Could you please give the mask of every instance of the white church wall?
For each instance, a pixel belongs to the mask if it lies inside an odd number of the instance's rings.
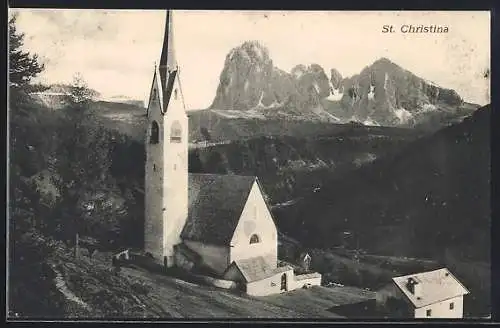
[[[159,96],[160,92],[156,73],[153,83],[148,110],[148,121],[145,144],[146,152],[145,176],[145,252],[150,252],[158,263],[163,263],[163,222],[162,218],[163,214],[162,206],[163,198],[163,145],[162,147],[164,130],[163,123],[163,117],[161,113]],[[157,123],[159,128],[159,139],[157,144],[151,144],[150,140],[153,121]]]
[[[237,260],[261,256],[265,258],[267,263],[273,268],[277,266],[277,230],[273,220],[269,212],[257,182],[255,182],[252,188],[244,208],[239,222],[236,228],[231,242],[230,255],[230,262]],[[250,240],[253,234],[258,236],[260,242],[250,244]]]
[[[164,232],[163,249],[164,254],[167,258],[168,267],[174,263],[173,257],[174,253],[173,246],[181,242],[180,235],[186,221],[188,213],[188,121],[180,91],[179,82],[179,76],[177,75],[173,88],[167,111],[164,116],[164,123],[165,131],[164,136],[165,140],[163,157],[164,167],[163,187],[164,192],[163,205]]]
[[[248,283],[247,282],[246,289],[246,293],[253,296],[265,296],[279,293],[291,290],[293,289],[293,274],[293,270],[289,270],[289,271],[278,273],[270,277],[260,280]],[[284,274],[287,278],[287,289],[282,291],[281,279]]]
[[[209,245],[199,242],[194,241],[184,240],[184,244],[199,255],[202,258],[203,264],[207,266],[217,273],[217,274],[222,275],[229,265],[229,251],[227,247],[211,245]]]

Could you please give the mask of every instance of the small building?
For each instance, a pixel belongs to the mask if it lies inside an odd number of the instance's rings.
[[[408,275],[392,278],[392,283],[377,292],[377,300],[378,304],[383,306],[389,317],[424,318],[463,318],[463,296],[470,293],[451,272],[445,268],[441,269]]]
[[[266,260],[260,256],[256,258],[239,260],[234,261],[227,269],[223,276],[227,280],[235,281],[239,284],[240,288],[250,295],[255,296],[264,296],[288,291],[294,289],[291,283],[293,283],[294,275],[292,266],[275,267],[269,266]]]

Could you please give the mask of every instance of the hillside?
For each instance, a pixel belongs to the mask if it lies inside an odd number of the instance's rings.
[[[356,303],[373,297],[372,293],[353,287],[316,287],[306,290],[297,290],[286,294],[263,297],[252,297],[239,293],[208,286],[187,280],[174,271],[168,274],[156,273],[137,267],[122,267],[120,271],[112,270],[110,253],[98,253],[90,259],[85,249],[81,250],[79,258],[75,259],[72,250],[65,247],[63,243],[52,241],[35,234],[31,236],[32,246],[50,248],[50,255],[41,262],[31,261],[32,270],[36,268],[38,275],[38,281],[25,273],[22,277],[14,277],[15,281],[24,277],[24,282],[15,284],[15,289],[10,294],[11,300],[9,316],[27,319],[61,319],[65,318],[96,319],[187,318],[191,319],[232,318],[246,319],[251,318],[342,318],[328,309],[334,306]],[[31,292],[35,285],[37,291],[43,292],[43,296]]]
[[[325,183],[323,189],[296,205],[291,211],[298,211],[294,217],[299,218],[307,213],[311,216],[310,209],[315,209],[314,215],[315,223],[328,222],[327,227],[320,224],[313,234],[317,237],[321,231],[327,233],[333,229],[351,229],[373,233],[377,230],[392,224],[410,230],[410,223],[424,229],[413,236],[394,232],[393,238],[387,238],[386,232],[379,231],[384,235],[385,243],[379,243],[374,236],[367,236],[366,243],[380,251],[419,251],[425,253],[437,248],[437,234],[446,229],[449,240],[440,235],[439,241],[443,246],[450,243],[457,244],[464,233],[478,242],[473,244],[475,250],[471,256],[487,259],[489,246],[488,229],[490,220],[489,211],[490,154],[489,141],[489,105],[481,109],[462,123],[447,128],[409,144],[405,149],[391,157],[385,158],[341,178]],[[403,245],[399,247],[389,246],[394,237],[414,249],[409,249]],[[419,243],[407,243],[408,239]],[[287,212],[287,220],[291,214]],[[469,235],[477,231],[477,235]]]
[[[480,109],[472,116],[463,122],[411,143],[396,155],[382,159],[344,176],[325,182],[319,191],[287,207],[275,209],[275,214],[282,231],[309,245],[324,248],[343,244],[346,231],[351,237],[350,247],[358,247],[370,253],[398,256],[410,256],[436,259],[455,269],[460,277],[466,277],[464,282],[484,303],[489,304],[490,227],[491,221],[490,204],[490,105]]]
[[[271,204],[288,202],[308,194],[314,190],[320,189],[327,178],[340,177],[347,173],[371,162],[376,159],[398,151],[401,147],[418,138],[419,134],[412,130],[373,127],[343,126],[333,126],[327,134],[326,128],[323,136],[304,136],[299,134],[295,136],[259,136],[206,147],[194,147],[190,150],[189,165],[191,172],[219,173],[250,175],[258,176],[262,184]],[[305,135],[309,131],[302,130]]]

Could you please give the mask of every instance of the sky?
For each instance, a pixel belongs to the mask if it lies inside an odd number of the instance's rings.
[[[345,77],[356,74],[379,58],[385,57],[417,75],[443,87],[455,89],[465,100],[482,105],[489,103],[490,80],[483,75],[490,66],[490,12],[414,12],[392,12],[250,11],[174,11],[174,41],[185,102],[188,109],[206,109],[213,101],[225,59],[230,50],[248,40],[257,40],[268,48],[274,66],[289,72],[296,65],[318,63],[329,74],[331,68],[335,68]],[[100,92],[104,97],[123,96],[145,101],[149,94],[155,62],[159,60],[165,25],[165,10],[119,10],[17,9],[19,30],[25,33],[25,48],[39,55],[47,67],[38,80],[45,83],[69,83],[77,72],[82,75],[90,87]],[[393,25],[398,31],[401,24],[424,25],[434,24],[448,27],[449,33],[429,34],[382,33],[382,25]]]

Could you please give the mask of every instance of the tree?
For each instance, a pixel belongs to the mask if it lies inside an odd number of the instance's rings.
[[[29,93],[39,89],[41,86],[35,86],[31,84],[33,78],[43,71],[44,65],[39,62],[39,57],[35,54],[31,54],[23,49],[24,43],[24,33],[19,32],[16,27],[17,14],[10,17],[8,24],[9,28],[9,87],[11,92],[21,91]]]
[[[56,224],[55,229],[64,239],[69,240],[79,232],[84,230],[93,224],[85,213],[82,203],[95,195],[99,191],[111,189],[114,184],[110,172],[111,163],[112,135],[97,122],[92,114],[91,90],[89,91],[82,76],[78,73],[74,79],[66,108],[63,109],[66,116],[58,132],[58,143],[55,155],[56,161],[56,169],[59,176],[57,183],[61,197],[56,210]],[[104,218],[97,218],[104,222]]]

